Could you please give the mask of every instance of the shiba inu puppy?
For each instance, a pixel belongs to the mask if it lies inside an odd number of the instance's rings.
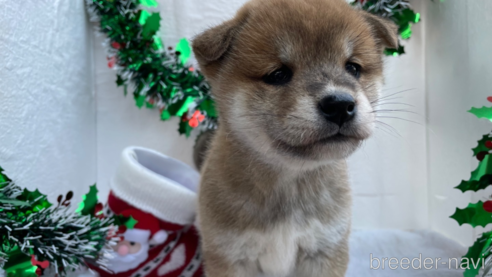
[[[193,48],[202,71],[211,84],[220,119],[203,167],[199,199],[199,225],[201,230],[206,277],[252,277],[260,276],[325,277],[344,276],[348,262],[348,240],[351,223],[351,199],[345,160],[372,133],[375,118],[373,107],[383,84],[383,51],[385,47],[396,48],[398,44],[397,29],[393,23],[353,8],[343,0],[252,0],[240,9],[236,17],[197,36],[193,43]]]

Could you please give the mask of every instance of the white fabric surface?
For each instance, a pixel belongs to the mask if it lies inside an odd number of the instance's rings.
[[[435,232],[429,231],[414,231],[414,232],[395,230],[374,230],[370,231],[354,231],[351,237],[350,244],[350,262],[348,271],[346,277],[392,277],[396,276],[401,277],[413,276],[426,277],[463,277],[463,270],[456,270],[456,264],[451,265],[453,269],[449,269],[448,262],[449,258],[457,258],[458,260],[466,253],[467,249],[456,242],[449,239]],[[370,261],[371,254],[376,258],[396,258],[399,262],[403,258],[417,258],[422,254],[422,270],[413,270],[411,266],[407,271],[400,268],[393,270],[387,268],[388,264],[386,261],[386,270],[371,270]],[[424,269],[424,258],[431,258],[434,262],[432,269]],[[441,259],[438,263],[436,271],[435,262],[437,258]],[[377,261],[372,265],[377,268]],[[415,267],[419,266],[416,260]],[[441,261],[446,262],[444,266]]]
[[[455,270],[455,263],[451,270],[449,266],[438,263],[437,270],[435,266],[430,269],[424,269],[424,258],[431,258],[435,262],[436,258],[440,258],[447,263],[449,258],[456,258],[459,260],[466,253],[467,249],[456,242],[444,237],[437,233],[425,230],[417,231],[383,230],[375,230],[371,231],[353,231],[350,242],[350,262],[348,271],[345,277],[410,277],[414,276],[423,277],[463,277],[463,270]],[[376,257],[383,258],[383,257],[400,259],[405,258],[413,259],[418,257],[422,253],[422,270],[401,270],[403,269],[392,270],[387,268],[384,270],[371,270],[370,265],[370,258],[371,252],[376,259]],[[88,277],[95,276],[87,272],[77,276],[82,277]],[[374,267],[378,264],[374,262]],[[417,261],[415,265],[417,268]]]

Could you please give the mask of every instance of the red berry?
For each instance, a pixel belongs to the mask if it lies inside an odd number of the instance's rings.
[[[492,102],[492,96],[488,97],[487,96],[487,100],[490,102]]]
[[[481,152],[479,152],[476,156],[476,158],[480,161],[482,161],[488,153],[489,152],[483,151]]]
[[[112,42],[111,45],[114,49],[118,49],[117,50],[121,48],[121,45],[117,42]]]
[[[484,202],[483,205],[483,209],[488,212],[491,213],[492,213],[492,201],[489,200],[489,201]]]
[[[485,145],[487,148],[492,149],[492,141],[487,141],[486,140]]]

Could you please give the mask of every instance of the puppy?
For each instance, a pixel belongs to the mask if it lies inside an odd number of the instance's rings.
[[[343,0],[252,0],[239,10],[235,18],[207,31],[196,37],[193,48],[203,73],[211,84],[220,118],[218,128],[214,136],[203,168],[199,200],[199,225],[201,230],[205,268],[207,277],[252,277],[261,276],[324,277],[345,276],[348,261],[348,240],[351,223],[351,199],[345,160],[373,131],[374,119],[373,107],[383,83],[383,51],[385,47],[397,48],[397,26],[385,20],[353,8]]]

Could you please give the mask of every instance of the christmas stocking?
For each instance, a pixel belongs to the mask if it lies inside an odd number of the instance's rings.
[[[111,189],[106,212],[133,218],[137,223],[127,228],[121,226],[119,232],[122,238],[114,248],[114,253],[110,253],[106,267],[111,273],[97,267],[90,265],[102,277],[162,277],[202,277],[202,273],[198,234],[193,224],[195,217],[197,202],[196,192],[200,174],[183,163],[151,150],[137,147],[131,147],[124,150],[116,175],[111,183]]]

